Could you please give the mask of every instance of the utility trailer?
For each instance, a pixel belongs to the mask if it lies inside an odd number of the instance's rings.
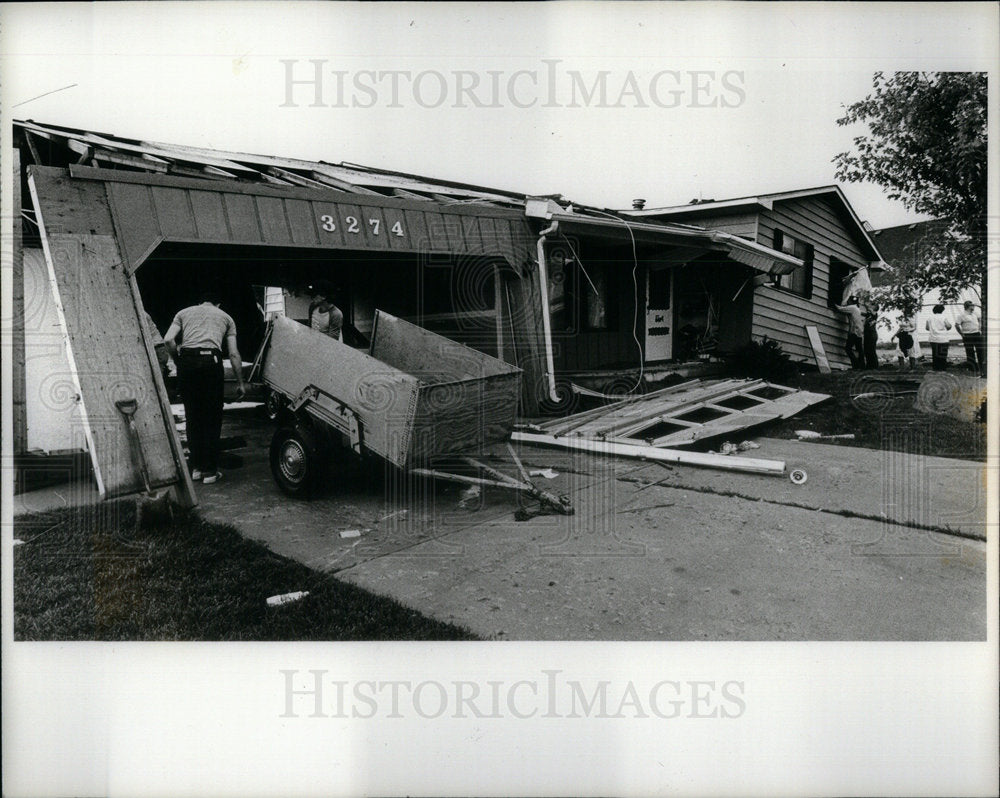
[[[309,497],[321,484],[331,457],[376,457],[414,476],[513,490],[534,498],[546,510],[566,514],[574,512],[569,500],[536,487],[530,480],[510,442],[520,390],[521,370],[511,365],[377,309],[367,354],[290,319],[276,316],[269,324],[250,377],[262,381],[270,395],[269,402],[279,423],[270,447],[270,464],[275,482],[287,495]],[[505,442],[519,476],[509,476],[475,458],[486,446]],[[455,473],[440,466],[442,460],[471,467],[477,475]]]

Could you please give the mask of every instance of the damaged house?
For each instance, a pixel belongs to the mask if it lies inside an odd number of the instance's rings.
[[[725,200],[695,200],[683,206],[625,211],[623,215],[644,221],[694,225],[731,234],[795,257],[803,266],[788,272],[772,270],[769,279],[757,278],[748,286],[739,267],[705,254],[671,270],[678,339],[685,347],[725,352],[764,337],[777,341],[794,360],[814,362],[814,351],[807,328],[813,328],[832,368],[848,368],[850,364],[845,352],[847,326],[843,315],[834,310],[851,285],[867,284],[869,270],[879,273],[885,266],[870,229],[859,219],[839,187],[829,186]]]
[[[798,275],[808,268],[813,305],[825,303],[829,280],[825,243],[816,238],[815,252],[796,246],[805,233],[791,224],[780,241],[760,227],[756,235],[728,228],[704,206],[692,217],[668,210],[622,214],[571,204],[560,196],[540,197],[352,165],[243,154],[155,143],[28,121],[14,123],[17,214],[14,247],[14,456],[86,450],[102,497],[121,495],[140,489],[131,461],[130,440],[115,403],[125,397],[138,401],[137,426],[152,486],[179,485],[192,503],[195,499],[144,318],[147,311],[161,332],[206,283],[223,292],[223,305],[238,323],[240,348],[249,360],[264,336],[264,312],[275,289],[292,298],[322,280],[336,286],[346,320],[363,338],[380,308],[523,369],[520,413],[528,417],[565,401],[566,378],[594,372],[608,376],[705,353],[712,333],[718,349],[733,348],[763,332],[782,341],[795,356],[808,357],[799,323],[815,316],[793,317],[787,333],[780,333],[781,310],[772,297],[796,296]],[[847,265],[866,265],[878,254],[843,219],[835,250]],[[844,326],[833,314],[819,322],[825,343],[835,351]],[[814,200],[849,209],[839,194]],[[780,207],[785,200],[754,198]]]

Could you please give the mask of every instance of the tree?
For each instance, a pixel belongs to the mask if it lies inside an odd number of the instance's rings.
[[[886,287],[874,290],[872,299],[881,307],[913,314],[923,294],[937,288],[945,301],[953,301],[964,288],[977,288],[985,299],[987,275],[986,240],[987,212],[987,81],[985,73],[946,73],[900,72],[887,77],[880,71],[873,76],[873,93],[861,101],[847,106],[837,125],[867,124],[870,133],[854,138],[855,152],[840,152],[834,159],[837,178],[853,182],[869,181],[885,187],[888,198],[899,200],[909,209],[942,220],[942,235],[919,243],[919,251],[911,252],[907,262],[894,270]]]

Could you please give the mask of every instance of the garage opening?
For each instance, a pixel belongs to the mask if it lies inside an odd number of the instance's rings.
[[[165,242],[139,267],[136,276],[144,306],[163,333],[178,310],[196,302],[199,290],[212,287],[222,298],[222,306],[236,321],[239,346],[244,359],[251,359],[261,343],[265,329],[265,311],[273,305],[275,293],[266,288],[281,289],[284,315],[308,324],[308,308],[317,284],[325,283],[333,288],[334,300],[344,314],[346,342],[359,348],[367,347],[376,309],[381,309],[485,353],[514,363],[513,334],[509,318],[509,281],[516,277],[504,259],[488,256],[328,250],[266,246]]]

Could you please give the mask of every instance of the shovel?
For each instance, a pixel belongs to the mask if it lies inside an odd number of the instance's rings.
[[[174,518],[168,490],[164,489],[154,492],[151,487],[148,470],[135,421],[138,404],[135,399],[117,400],[115,406],[123,417],[127,426],[133,463],[139,472],[145,491],[145,496],[138,502],[137,509],[138,523],[140,527],[153,525],[155,522]]]

